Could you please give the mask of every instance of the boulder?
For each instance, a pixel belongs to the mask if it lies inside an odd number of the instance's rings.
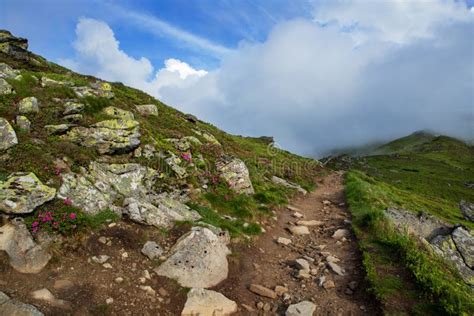
[[[38,273],[45,267],[50,260],[51,256],[42,245],[36,244],[23,221],[19,217],[10,222],[0,228],[0,249],[6,252],[9,257],[10,265],[16,270],[22,273]]]
[[[388,208],[385,213],[389,220],[400,230],[407,230],[409,233],[429,241],[434,237],[440,234],[448,234],[452,228],[435,217],[425,213],[415,213],[407,210]]]
[[[217,169],[221,178],[225,181],[231,189],[240,194],[254,194],[254,189],[250,177],[249,172],[244,162],[238,158],[230,157],[224,157],[216,163]]]
[[[44,128],[45,132],[49,135],[60,135],[64,134],[71,129],[74,125],[68,124],[60,124],[56,125],[45,125]]]
[[[136,108],[139,113],[144,116],[158,116],[158,110],[156,105],[152,104],[144,104],[142,105],[136,105]]]
[[[154,201],[155,205],[151,204],[151,203],[133,198],[127,198],[124,202],[124,213],[128,215],[131,220],[143,224],[150,225],[161,228],[169,228],[173,226],[175,222],[182,221],[198,221],[201,217],[197,212],[191,209],[186,205],[178,201],[168,198],[162,198]]]
[[[464,281],[469,285],[474,286],[474,271],[466,265],[462,256],[458,250],[455,244],[451,235],[438,235],[430,242],[435,252],[447,261],[453,264],[459,272]]]
[[[64,120],[70,123],[78,123],[82,121],[83,119],[83,115],[81,114],[71,114],[63,117]]]
[[[126,153],[132,151],[140,145],[140,141],[139,122],[131,119],[111,119],[109,120],[101,121],[88,128],[86,127],[74,127],[65,135],[61,137],[65,140],[70,141],[82,146],[94,148],[101,154],[109,154]]]
[[[83,111],[85,107],[83,103],[80,103],[69,101],[64,104],[64,110],[63,115],[79,114]]]
[[[45,315],[35,307],[29,304],[25,304],[16,300],[11,299],[4,293],[0,291],[0,315],[21,316],[41,316]]]
[[[31,130],[31,121],[25,116],[18,115],[17,117],[16,115],[15,121],[16,125],[23,131],[28,132]]]
[[[187,295],[187,300],[183,309],[181,313],[182,316],[193,316],[197,315],[204,316],[223,316],[230,315],[237,312],[237,304],[223,295],[217,292],[200,288],[192,288]]]
[[[474,204],[472,203],[467,202],[463,200],[461,200],[460,204],[460,208],[461,212],[465,219],[470,221],[473,222],[474,222]]]
[[[307,226],[291,226],[290,228],[289,226],[289,231],[294,235],[305,235],[310,234],[310,232]]]
[[[316,309],[316,305],[313,303],[309,301],[302,301],[302,302],[295,304],[290,305],[287,310],[285,314],[285,316],[312,316],[313,314]]]
[[[187,287],[208,288],[216,285],[228,277],[228,268],[227,255],[231,253],[227,246],[229,242],[229,237],[226,232],[220,231],[213,232],[211,229],[202,227],[194,227],[191,231],[180,238],[170,251],[170,255],[165,262],[160,265],[155,271],[158,275],[174,279],[182,286]]]
[[[113,106],[111,106],[104,108],[102,111],[104,114],[109,116],[113,118],[121,119],[126,120],[134,120],[134,116],[132,112],[118,108]]]
[[[0,78],[0,95],[4,95],[14,93],[13,87],[4,79],[2,78]]]
[[[197,117],[191,114],[185,114],[184,117],[186,120],[194,124],[195,124],[199,121]]]
[[[0,117],[0,151],[3,151],[8,149],[19,143],[18,142],[17,136],[15,132],[15,131],[8,121],[8,120],[5,119]]]
[[[333,238],[337,240],[344,238],[346,238],[350,236],[350,234],[349,230],[345,229],[338,229],[333,233],[332,238]]]
[[[195,133],[200,136],[204,138],[206,142],[214,145],[221,146],[220,142],[217,140],[215,136],[209,133],[203,131],[195,130],[194,131]]]
[[[151,260],[158,258],[163,254],[163,250],[162,247],[155,242],[153,241],[147,241],[144,245],[141,250],[141,253],[146,256]]]
[[[175,174],[177,178],[182,179],[187,177],[188,175],[186,169],[180,166],[182,162],[181,158],[178,157],[172,153],[170,153],[171,156],[165,159],[165,162],[169,167]]]
[[[73,82],[67,81],[59,81],[42,76],[40,84],[43,87],[57,87],[68,86],[72,86],[73,84]]]
[[[16,77],[21,73],[17,70],[15,70],[7,64],[4,63],[0,63],[0,78],[14,78]]]
[[[153,169],[137,164],[132,163],[128,164],[109,164],[94,162],[90,162],[88,169],[82,168],[80,174],[70,172],[61,174],[63,182],[58,192],[58,197],[63,199],[67,198],[71,200],[73,205],[81,209],[88,214],[97,214],[98,212],[107,208],[112,204],[114,200],[121,198],[123,199],[133,197],[140,199],[146,199],[147,195],[152,192],[152,188],[157,176],[157,172]]]
[[[56,190],[43,184],[36,176],[34,173],[25,173],[19,172],[11,174],[5,182],[0,182],[0,211],[9,214],[23,214],[30,213],[37,207],[55,198]]]
[[[95,82],[97,83],[93,83],[89,86],[74,87],[72,88],[78,97],[82,98],[87,97],[100,97],[107,98],[109,99],[114,97],[114,93],[112,91],[112,87],[109,83],[103,82]]]
[[[19,113],[21,114],[38,113],[39,111],[39,105],[38,101],[36,97],[26,97],[19,101],[18,105]]]
[[[288,188],[294,189],[303,194],[304,196],[308,192],[299,185],[288,181],[284,179],[280,178],[276,176],[273,176],[271,180],[272,180],[273,183],[284,186]]]
[[[472,236],[470,232],[463,228],[464,227],[459,226],[454,229],[452,233],[452,238],[455,244],[457,249],[461,255],[465,263],[470,269],[474,269],[474,236]]]

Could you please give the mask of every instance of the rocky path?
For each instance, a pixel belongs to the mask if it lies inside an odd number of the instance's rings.
[[[343,187],[343,174],[333,173],[319,180],[316,190],[293,201],[290,206],[279,210],[277,219],[267,228],[267,232],[252,244],[233,250],[235,256],[229,257],[230,265],[229,278],[214,289],[238,303],[241,315],[258,314],[284,314],[288,305],[306,301],[311,302],[302,307],[310,310],[315,307],[314,315],[376,315],[380,313],[371,295],[367,293],[360,253],[350,227],[350,216],[345,206]]]

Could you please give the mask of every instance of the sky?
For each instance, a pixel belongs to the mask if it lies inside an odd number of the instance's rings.
[[[145,91],[181,111],[194,114],[228,132],[248,136],[274,136],[278,146],[308,156],[320,157],[335,149],[358,146],[377,141],[385,141],[424,129],[469,140],[474,138],[474,0],[291,0],[160,0],[101,0],[0,0],[0,27],[29,39],[30,50],[76,71],[112,81],[119,81]]]

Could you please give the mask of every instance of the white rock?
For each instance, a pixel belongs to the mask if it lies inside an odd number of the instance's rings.
[[[293,304],[289,306],[285,314],[287,316],[312,316],[317,306],[313,303],[308,301],[303,301],[297,304]]]
[[[349,230],[345,229],[337,229],[331,237],[337,240],[342,239],[344,237],[348,237],[350,234]]]
[[[199,288],[192,288],[188,293],[186,303],[181,313],[182,316],[193,316],[197,315],[202,316],[231,315],[237,311],[237,304],[233,301],[227,298],[223,295],[217,292],[203,289]]]
[[[108,261],[110,257],[106,255],[100,255],[98,256],[94,256],[91,258],[93,262],[100,264],[103,264]]]
[[[287,245],[291,244],[292,241],[290,239],[282,237],[278,237],[277,239],[277,243],[285,245]]]
[[[294,235],[305,235],[310,234],[310,232],[307,226],[293,226],[289,228],[289,231]]]

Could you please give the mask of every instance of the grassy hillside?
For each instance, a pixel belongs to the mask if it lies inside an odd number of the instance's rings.
[[[167,139],[188,136],[202,137],[195,134],[196,129],[215,137],[222,146],[216,146],[205,142],[191,153],[195,156],[202,155],[204,162],[185,179],[179,179],[171,175],[161,159],[151,159],[137,158],[130,154],[115,155],[107,158],[110,163],[124,163],[135,162],[154,168],[164,175],[159,184],[158,191],[166,191],[175,188],[195,188],[191,203],[197,209],[208,223],[229,229],[233,235],[254,234],[260,231],[258,222],[268,214],[274,205],[286,203],[294,191],[272,183],[270,179],[275,175],[297,183],[308,189],[313,188],[313,179],[318,170],[317,164],[311,160],[271,147],[266,138],[249,138],[231,135],[205,122],[200,121],[194,122],[187,120],[184,114],[141,91],[126,86],[120,83],[110,83],[115,96],[111,99],[100,97],[86,97],[79,100],[85,104],[84,117],[80,125],[87,126],[109,117],[101,111],[106,107],[113,106],[136,113],[135,104],[155,104],[158,108],[159,116],[146,116],[135,115],[135,119],[140,122],[141,146],[150,144],[159,152],[181,154]],[[64,157],[70,162],[72,172],[77,171],[100,157],[95,150],[62,140],[60,136],[49,136],[45,130],[44,126],[64,123],[62,116],[64,100],[78,99],[71,86],[88,86],[99,79],[78,74],[34,55],[35,62],[29,62],[0,53],[0,63],[4,63],[20,71],[20,77],[5,79],[16,90],[15,94],[0,95],[0,116],[13,123],[18,112],[18,102],[25,97],[36,97],[40,104],[40,112],[28,115],[32,124],[30,133],[22,131],[14,125],[18,138],[18,144],[10,149],[8,155],[3,155],[0,167],[0,181],[5,179],[10,173],[19,171],[34,172],[44,182],[58,189],[61,182],[56,166],[55,161]],[[223,155],[230,155],[243,159],[247,165],[256,194],[251,196],[237,195],[230,190],[217,178],[215,162]],[[69,83],[63,86],[43,87],[40,83],[42,77]],[[230,221],[222,216],[226,214],[236,217],[237,221]],[[202,188],[203,179],[210,180],[207,189]]]
[[[451,224],[461,224],[473,230],[474,224],[464,219],[459,208],[461,198],[474,203],[474,191],[465,185],[474,181],[474,148],[464,142],[445,136],[436,136],[422,131],[377,147],[375,156],[357,157],[342,156],[331,161],[332,167],[347,169],[346,192],[349,206],[353,216],[353,226],[364,254],[364,265],[374,293],[381,301],[387,314],[436,314],[469,315],[474,311],[472,290],[465,284],[457,273],[450,265],[431,253],[429,249],[415,238],[399,232],[388,222],[383,212],[387,207],[403,208],[417,213],[421,211],[428,212]]]

